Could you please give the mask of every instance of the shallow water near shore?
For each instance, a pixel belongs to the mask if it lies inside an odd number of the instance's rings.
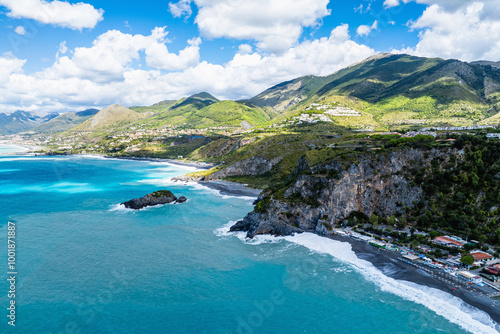
[[[252,208],[252,198],[230,196],[202,186],[169,182],[168,178],[188,172],[185,167],[156,162],[119,160],[93,157],[70,156],[66,157],[0,157],[0,243],[7,244],[7,220],[16,222],[17,260],[16,330],[6,324],[7,286],[5,278],[0,285],[0,308],[6,313],[0,317],[0,333],[77,333],[403,333],[496,333],[495,324],[485,313],[466,305],[450,295],[421,286],[388,278],[367,262],[356,257],[349,244],[308,234],[282,238],[261,236],[251,241],[244,240],[241,234],[228,233],[230,222],[240,219]],[[123,209],[118,203],[164,188],[189,199],[186,203],[153,207],[138,211]],[[7,251],[0,253],[0,262],[7,264]]]
[[[9,154],[19,152],[23,152],[28,151],[28,148],[16,145],[14,145],[0,144],[0,155]]]

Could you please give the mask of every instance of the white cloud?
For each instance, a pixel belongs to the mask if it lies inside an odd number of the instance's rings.
[[[7,53],[0,56],[0,83],[5,83],[9,81],[11,74],[16,73],[22,73],[22,69],[26,61],[14,57],[10,54]]]
[[[421,4],[432,5],[436,4],[447,10],[455,10],[474,1],[475,0],[385,0],[383,4],[385,8],[389,8],[398,6],[403,3],[407,3],[414,2]],[[494,2],[497,0],[485,0],[490,2]]]
[[[66,45],[66,41],[63,41],[62,43],[61,41],[58,51],[60,54],[65,54],[68,50],[67,46]]]
[[[383,4],[384,7],[387,8],[395,7],[400,5],[400,1],[398,0],[385,0]]]
[[[76,30],[80,30],[84,28],[94,28],[98,22],[102,20],[104,11],[101,9],[95,9],[92,5],[80,2],[75,4],[71,4],[63,1],[27,0],[0,0],[0,6],[5,6],[8,10],[7,15],[14,18],[19,18],[32,19],[44,24],[51,24]]]
[[[60,111],[92,106],[104,106],[118,102],[126,106],[152,104],[165,99],[175,99],[201,91],[207,91],[221,98],[239,99],[253,96],[275,84],[304,75],[328,75],[344,67],[374,54],[374,50],[366,46],[358,44],[350,39],[348,25],[342,25],[332,30],[329,37],[304,42],[290,48],[280,55],[265,55],[253,52],[249,46],[242,45],[232,59],[224,65],[212,64],[205,61],[199,63],[197,52],[174,55],[169,53],[161,45],[166,36],[165,28],[155,28],[150,36],[123,34],[113,29],[99,36],[90,48],[76,48],[60,58],[50,67],[42,71],[28,75],[22,72],[23,60],[5,56],[0,59],[0,81],[4,80],[0,86],[0,103],[7,109],[34,109],[42,111]],[[132,68],[131,62],[143,60],[154,68],[149,70]],[[201,41],[197,38],[189,41],[186,49],[198,48]],[[162,69],[167,62],[178,70],[168,72]],[[137,51],[144,50],[143,54]]]
[[[22,26],[17,26],[14,31],[18,34],[21,35],[25,35],[26,33],[26,31],[24,27]]]
[[[372,31],[377,29],[378,27],[378,22],[376,19],[371,26],[365,25],[360,25],[357,29],[357,35],[360,36],[368,36]]]
[[[199,61],[199,49],[200,39],[195,39],[188,41],[188,46],[176,54],[170,53],[165,45],[167,33],[164,26],[153,29],[150,36],[125,34],[117,30],[110,30],[98,37],[90,48],[82,47],[75,48],[71,56],[65,56],[59,57],[53,66],[43,71],[42,75],[52,79],[59,78],[79,77],[99,82],[124,81],[123,73],[128,70],[132,62],[140,60],[140,51],[144,51],[146,64],[152,68],[172,71],[179,70],[196,65]]]
[[[252,51],[252,46],[251,46],[248,44],[240,44],[238,48],[238,53],[241,54],[250,54]]]
[[[439,6],[437,0],[418,0],[418,2],[431,4],[417,21],[410,23],[410,28],[420,30],[419,36],[420,40],[416,47],[404,50],[417,55],[433,57],[456,58],[467,61],[482,59],[491,60],[500,60],[500,1],[439,1]]]
[[[330,10],[327,10],[328,0],[255,0],[251,1],[243,0],[194,0],[199,10],[195,20],[202,34],[209,38],[218,38],[222,37],[247,40],[255,40],[260,49],[276,53],[284,52],[296,43],[302,33],[304,27],[320,25],[322,18],[330,14]]]
[[[188,18],[192,15],[191,0],[181,0],[175,3],[170,2],[169,5],[169,10],[173,16],[174,17],[184,17]]]

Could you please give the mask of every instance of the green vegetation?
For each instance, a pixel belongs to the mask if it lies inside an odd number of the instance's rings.
[[[419,227],[446,230],[483,243],[487,242],[496,244],[500,244],[500,222],[497,208],[500,204],[500,180],[498,176],[500,172],[500,143],[496,141],[490,141],[481,136],[473,136],[461,135],[454,143],[454,147],[463,151],[463,153],[449,156],[448,161],[433,160],[431,168],[413,171],[414,182],[422,186],[429,201],[427,205],[417,205],[417,209],[413,214],[418,217],[417,222]]]
[[[474,262],[474,258],[470,255],[465,255],[461,257],[460,260],[463,264],[470,265],[472,265]]]
[[[174,196],[172,192],[168,190],[160,190],[151,194],[152,196],[156,198],[163,197],[172,197]]]
[[[113,128],[113,129],[128,125],[140,119],[150,116],[148,113],[140,113],[116,104],[107,107],[100,111],[89,119],[74,128],[74,131],[104,131]]]

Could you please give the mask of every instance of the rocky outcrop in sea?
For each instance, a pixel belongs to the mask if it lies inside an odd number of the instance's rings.
[[[138,210],[146,207],[158,205],[171,203],[173,202],[178,203],[182,203],[187,201],[186,197],[182,196],[178,198],[169,190],[159,190],[144,196],[140,198],[136,198],[122,203],[126,208]]]

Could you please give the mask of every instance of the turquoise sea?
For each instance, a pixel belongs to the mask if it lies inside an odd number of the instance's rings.
[[[26,151],[27,149],[22,147],[10,145],[0,144],[0,155],[11,153]]]
[[[241,234],[228,233],[229,222],[241,219],[252,207],[252,198],[223,196],[216,191],[194,184],[171,183],[170,177],[188,172],[189,168],[154,162],[120,160],[78,156],[51,157],[0,156],[0,246],[1,279],[0,288],[0,333],[337,333],[496,333],[495,324],[486,314],[460,302],[457,298],[437,290],[389,278],[366,261],[357,258],[348,244],[308,234],[282,238],[261,236],[250,242]],[[7,240],[7,221],[16,223],[16,327],[8,326]],[[185,204],[159,206],[138,211],[125,210],[119,203],[159,189],[169,189],[178,196],[183,195],[189,199]]]

